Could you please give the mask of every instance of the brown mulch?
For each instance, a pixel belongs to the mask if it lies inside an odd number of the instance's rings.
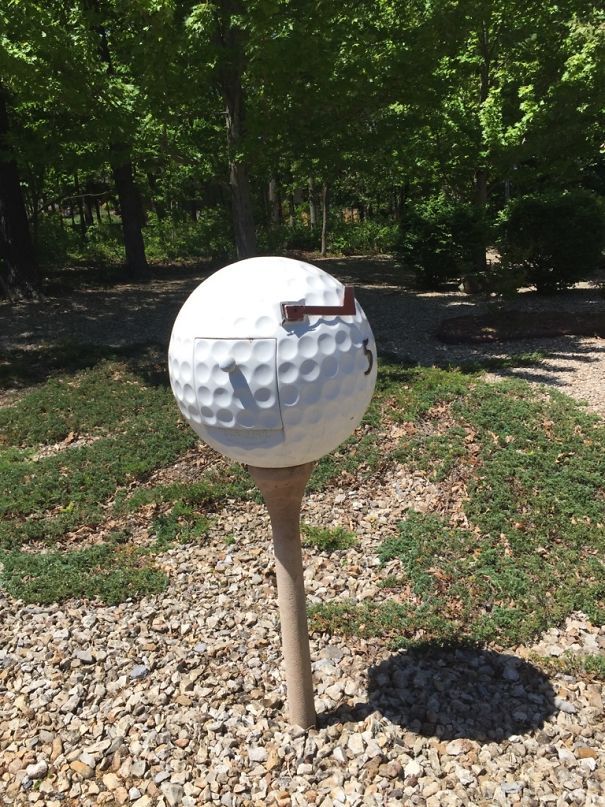
[[[579,336],[605,338],[605,319],[602,313],[555,311],[541,311],[531,315],[526,312],[512,311],[501,311],[478,316],[461,316],[443,320],[437,332],[437,337],[443,342],[449,344],[464,343],[471,344],[520,339],[554,337],[574,335]]]

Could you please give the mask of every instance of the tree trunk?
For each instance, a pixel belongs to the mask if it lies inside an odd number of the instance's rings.
[[[0,258],[4,263],[0,275],[5,293],[12,297],[12,290],[17,290],[30,298],[40,284],[39,271],[29,227],[24,200],[16,163],[10,153],[10,146],[5,142],[9,129],[9,122],[6,98],[2,87],[0,87]]]
[[[312,178],[309,178],[308,183],[309,212],[310,216],[309,220],[311,227],[316,227],[318,219],[317,202],[314,181]]]
[[[138,190],[134,181],[132,163],[128,161],[112,168],[119,204],[126,258],[127,272],[130,277],[140,279],[148,277],[149,269],[146,258],[143,238],[142,234],[143,214],[141,202]]]
[[[481,28],[479,32],[478,47],[481,58],[480,69],[479,105],[480,109],[488,98],[490,86],[490,77],[491,59],[489,29],[486,22],[482,21]],[[477,210],[477,215],[480,220],[484,219],[487,202],[488,190],[488,171],[486,165],[476,167],[475,173],[475,196],[474,203]],[[474,268],[476,272],[485,272],[487,267],[486,242],[482,239],[475,246]]]
[[[28,217],[31,236],[34,244],[38,242],[39,221],[39,217],[43,207],[42,202],[42,190],[44,183],[44,168],[40,173],[30,170],[29,175],[25,180],[29,190],[24,195],[24,201]],[[28,209],[28,200],[29,202],[29,212]]]
[[[189,200],[187,204],[188,211],[192,221],[195,223],[198,219],[197,212],[198,212],[197,207],[197,202],[194,200]]]
[[[241,259],[252,257],[256,255],[256,241],[247,169],[245,165],[237,160],[230,160],[229,169],[229,183],[231,191],[232,211],[237,257]]]
[[[402,214],[409,192],[409,182],[407,179],[404,185],[396,188],[395,195],[395,204],[394,217],[396,222],[401,222]]]
[[[248,173],[246,164],[237,156],[243,133],[242,128],[243,104],[241,83],[239,74],[230,87],[224,87],[224,95],[226,103],[227,136],[229,151],[229,183],[231,194],[232,214],[237,257],[241,259],[252,257],[256,254],[256,241]]]
[[[272,178],[269,183],[268,193],[270,212],[270,222],[272,226],[277,226],[281,224],[281,197],[276,178]]]
[[[484,168],[478,168],[475,173],[475,206],[477,210],[477,215],[480,221],[484,219],[487,201],[487,170]],[[485,272],[487,268],[487,252],[485,240],[483,238],[477,242],[475,247],[474,270],[480,273]]]
[[[84,201],[84,209],[86,226],[87,228],[93,225],[93,205],[91,191],[92,193],[92,188],[90,182],[86,180],[85,184]]]
[[[325,257],[327,253],[327,234],[328,212],[328,186],[325,182],[322,188],[322,218],[321,241],[321,255]]]
[[[151,205],[157,217],[158,221],[164,221],[166,214],[166,212],[164,204],[158,201],[158,185],[156,176],[150,171],[146,173],[151,194],[150,197],[151,201]]]
[[[121,219],[126,259],[127,274],[134,279],[145,279],[149,273],[142,233],[144,218],[140,196],[134,180],[130,149],[117,142],[112,144],[111,149],[113,155],[112,164],[112,171],[117,193]],[[101,62],[105,64],[108,76],[113,76],[115,72],[106,30],[101,21],[99,0],[85,0],[85,3],[97,18],[92,28],[98,36],[98,51]]]
[[[84,210],[83,199],[81,194],[81,190],[79,182],[79,178],[77,172],[76,172],[74,176],[74,181],[75,189],[77,197],[77,203],[79,215],[79,226],[81,238],[84,239],[86,231],[86,223],[84,214]]]
[[[239,154],[245,131],[245,107],[242,84],[242,75],[245,61],[244,46],[244,31],[237,25],[236,18],[244,10],[239,0],[219,0],[217,11],[216,43],[221,52],[218,73],[219,86],[226,106],[226,119],[229,160],[229,183],[231,194],[232,214],[237,255],[239,259],[253,257],[256,253],[256,238],[248,171],[247,166]]]

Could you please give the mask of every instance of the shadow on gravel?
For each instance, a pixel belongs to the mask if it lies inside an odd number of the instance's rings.
[[[540,728],[557,710],[554,691],[548,678],[535,666],[513,655],[466,647],[443,649],[429,645],[396,654],[368,670],[368,702],[345,706],[319,716],[321,725],[363,720],[375,710],[392,722],[420,735],[435,737],[445,740],[466,739],[481,742],[496,742]]]

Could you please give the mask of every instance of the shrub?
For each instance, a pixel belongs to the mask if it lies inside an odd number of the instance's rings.
[[[288,250],[311,251],[320,250],[321,230],[317,227],[307,226],[297,221],[293,226],[283,224],[269,228],[261,228],[257,234],[257,243],[259,254],[278,254]]]
[[[327,247],[330,252],[345,255],[387,253],[393,252],[397,236],[397,228],[395,224],[376,221],[345,222],[339,217],[330,220],[327,233]],[[260,230],[258,234],[258,244],[259,252],[269,254],[278,254],[287,250],[319,251],[321,241],[321,226],[311,227],[297,221],[293,226],[283,225]]]
[[[149,214],[147,224],[143,230],[147,258],[158,261],[200,257],[223,258],[234,257],[234,246],[231,223],[228,214],[218,208],[207,208],[200,212],[197,221],[167,218],[160,221],[154,214]]]
[[[301,526],[301,531],[303,535],[303,545],[307,547],[314,547],[320,551],[331,552],[339,550],[345,550],[357,544],[358,540],[356,535],[350,531],[340,527],[331,528],[314,526],[304,523]]]
[[[446,281],[457,279],[472,270],[476,252],[485,242],[485,227],[472,206],[440,196],[416,205],[409,204],[403,212],[396,249],[396,254],[405,267],[415,270],[421,285],[427,288],[436,288]]]
[[[576,190],[565,192],[529,195],[512,200],[500,215],[500,249],[504,265],[525,272],[528,281],[541,293],[548,293],[570,287],[578,281],[591,275],[598,267],[605,240],[605,208],[600,199],[588,191]]]
[[[66,263],[72,255],[78,253],[81,248],[82,240],[78,229],[72,226],[69,222],[57,215],[41,215],[38,220],[35,236],[35,245],[38,259],[42,266],[60,266]]]
[[[369,220],[354,222],[346,222],[340,219],[332,223],[327,235],[328,248],[332,252],[348,255],[356,254],[360,255],[392,253],[397,241],[397,227],[394,223]]]
[[[462,277],[462,287],[467,294],[495,294],[502,297],[514,297],[522,286],[528,285],[524,270],[505,265],[499,261],[488,265],[486,270],[482,272],[474,271]]]
[[[167,218],[159,221],[154,213],[149,213],[143,234],[147,258],[152,261],[170,261],[175,259],[208,257],[215,258],[225,258],[234,257],[234,248],[231,224],[228,215],[218,208],[209,208],[202,211],[197,221]],[[95,222],[88,227],[84,236],[68,222],[61,223],[57,216],[42,216],[39,222],[36,243],[39,258],[42,266],[61,266],[71,262],[88,262],[104,264],[119,264],[125,260],[123,243],[122,226],[118,217],[111,222]]]

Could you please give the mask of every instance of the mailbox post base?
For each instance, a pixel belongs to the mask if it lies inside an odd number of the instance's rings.
[[[300,510],[305,487],[315,463],[311,462],[303,465],[283,468],[267,468],[247,466],[264,498],[271,520],[276,567],[277,584],[283,652],[285,661],[287,694],[290,722],[303,728],[310,728],[316,724],[306,610],[300,532]]]

